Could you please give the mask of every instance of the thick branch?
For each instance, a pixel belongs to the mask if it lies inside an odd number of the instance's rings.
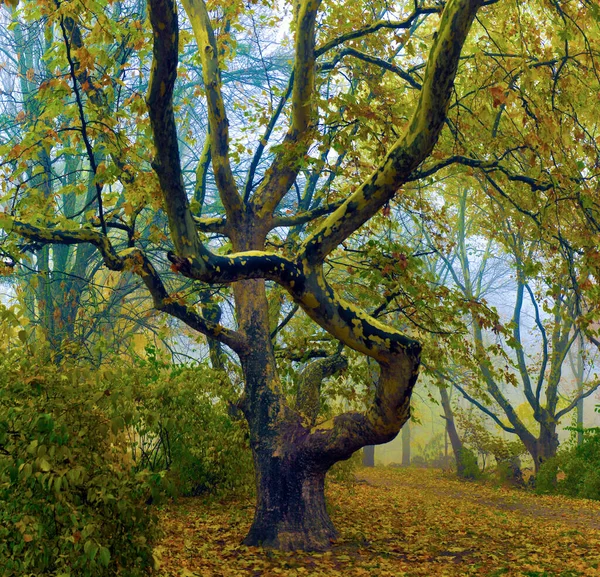
[[[301,250],[311,264],[320,262],[344,240],[368,220],[387,202],[392,198],[400,186],[409,180],[411,174],[433,149],[443,126],[462,47],[476,13],[481,4],[481,0],[450,0],[444,9],[438,33],[430,52],[423,85],[416,109],[404,134],[394,145],[376,170],[304,243]]]
[[[517,344],[515,351],[519,372],[523,385],[525,395],[535,414],[540,410],[539,400],[534,394],[525,357],[523,345],[521,338],[521,316],[525,286],[526,282],[523,278],[522,270],[517,269],[517,289],[514,312],[512,321],[513,323],[513,337]],[[521,266],[521,261],[517,258],[518,265]],[[547,357],[543,359],[544,365]]]
[[[94,151],[88,134],[87,125],[87,121],[83,105],[83,101],[78,83],[76,65],[73,59],[71,51],[71,44],[67,32],[64,17],[60,18],[60,26],[66,49],[66,53],[76,102],[81,124],[81,132],[91,170],[95,176],[95,180],[94,184],[96,192],[96,197],[98,205],[98,214],[103,233],[106,235],[107,231],[103,212],[102,185],[97,179],[97,166]]]
[[[337,54],[332,62],[328,62],[321,65],[320,70],[324,71],[335,67],[336,63],[342,58],[346,56],[352,56],[363,61],[377,66],[387,71],[394,73],[410,84],[414,88],[420,90],[422,86],[408,73],[398,66],[385,60],[358,50],[351,48],[345,48]]]
[[[391,363],[379,363],[381,369],[373,401],[365,413],[348,412],[322,424],[313,427],[306,443],[309,454],[313,452],[326,463],[348,458],[353,452],[364,446],[386,443],[393,439],[410,416],[410,397],[418,375],[419,357],[411,354],[396,357]]]
[[[194,190],[194,200],[198,203],[199,207],[196,216],[200,217],[203,209],[206,195],[206,184],[208,169],[211,159],[211,142],[208,136],[205,140],[202,151],[196,170],[196,180]]]
[[[547,333],[541,319],[538,303],[532,290],[527,282],[524,286],[527,290],[535,312],[535,322],[542,337],[542,363],[539,369],[535,395],[537,404],[539,405],[543,384],[545,377],[547,363],[549,354]]]
[[[154,140],[155,152],[153,167],[159,179],[172,238],[177,252],[181,257],[190,259],[196,269],[202,270],[203,266],[200,257],[206,252],[199,239],[187,199],[181,167],[176,126],[173,108],[173,90],[177,75],[178,55],[178,26],[175,0],[148,0],[150,19],[154,35],[152,68],[147,99],[149,113]]]
[[[298,10],[296,25],[295,58],[293,76],[291,124],[281,147],[268,171],[265,179],[256,194],[253,203],[259,216],[266,217],[271,215],[295,180],[299,172],[302,160],[308,148],[308,133],[312,118],[314,85],[315,81],[315,22],[321,0],[301,0]]]
[[[284,285],[295,300],[314,321],[346,345],[381,362],[390,363],[398,356],[410,356],[419,357],[421,347],[419,343],[400,332],[380,322],[361,309],[345,301],[338,296],[328,283],[321,268],[303,270],[303,285]]]
[[[336,210],[344,201],[340,200],[313,209],[299,212],[297,214],[288,216],[278,216],[274,217],[271,224],[271,228],[284,227],[292,227],[304,224],[324,215],[330,214]]]
[[[600,386],[600,381],[591,386],[588,390],[583,393],[578,395],[573,399],[569,405],[557,413],[555,417],[557,423],[563,416],[567,414],[574,409],[577,405],[579,401],[588,397],[596,391]]]
[[[194,220],[197,230],[201,232],[208,233],[218,234],[223,235],[228,235],[228,231],[227,222],[224,217],[195,217]]]
[[[254,177],[265,148],[268,142],[280,116],[291,94],[294,83],[294,74],[292,70],[286,90],[280,100],[276,109],[271,117],[263,135],[260,140],[251,162],[247,175],[244,191],[244,202],[247,202],[250,197],[254,183]]]
[[[143,252],[136,248],[130,248],[117,253],[107,236],[90,229],[81,229],[73,231],[67,231],[37,227],[13,220],[5,227],[7,231],[14,232],[28,239],[49,244],[76,244],[89,243],[95,246],[101,254],[105,264],[110,270],[119,271],[130,270],[139,275],[153,298],[154,306],[157,310],[165,312],[181,320],[191,327],[205,335],[218,340],[241,354],[246,350],[247,343],[241,334],[205,319],[190,307],[175,300],[168,293],[157,272]]]
[[[314,426],[320,410],[320,399],[321,385],[325,379],[332,376],[339,371],[346,368],[348,365],[347,359],[339,353],[331,356],[313,361],[307,365],[301,373],[298,379],[298,386],[296,398],[296,410],[300,412],[307,420],[309,426]]]
[[[221,90],[222,84],[219,66],[218,50],[212,26],[204,0],[181,0],[189,18],[198,45],[198,49],[202,65],[202,71],[208,106],[208,115],[210,130],[207,136],[211,142],[212,164],[216,184],[227,215],[231,219],[242,211],[242,200],[238,192],[228,156],[229,142],[228,122]]]
[[[394,30],[403,29],[410,29],[415,23],[420,16],[428,14],[439,13],[441,9],[438,5],[431,7],[423,7],[419,8],[409,16],[406,20],[400,21],[393,21],[381,20],[360,28],[351,31],[331,40],[316,50],[316,57],[321,56],[332,49],[348,41],[357,39],[376,32],[382,29]]]
[[[492,418],[505,432],[516,434],[517,432],[515,428],[509,427],[504,424],[498,417],[498,416],[486,407],[471,396],[459,385],[455,383],[455,387],[459,390],[465,399],[478,408],[485,414]]]
[[[473,332],[475,344],[475,348],[478,359],[479,368],[484,378],[488,391],[504,412],[508,420],[515,430],[515,432],[524,443],[530,445],[535,444],[535,438],[522,421],[511,404],[502,393],[498,385],[493,377],[489,368],[484,361],[485,353],[481,328],[476,318],[473,318]],[[459,388],[456,383],[453,384]]]

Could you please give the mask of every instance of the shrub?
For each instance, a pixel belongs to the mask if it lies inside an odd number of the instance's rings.
[[[110,389],[87,370],[76,367],[45,365],[29,357],[29,351],[14,348],[0,359],[0,565],[3,577],[34,575],[73,577],[136,576],[145,574],[153,563],[151,543],[155,535],[155,518],[146,503],[158,489],[159,478],[144,471],[135,472],[127,461],[123,418],[110,418]]]
[[[455,416],[462,432],[462,441],[473,454],[476,460],[482,462],[482,474],[485,470],[488,457],[493,456],[497,465],[497,474],[500,480],[522,485],[522,476],[519,457],[527,451],[521,440],[507,440],[490,432],[490,419],[486,420],[470,411],[463,411],[456,409]]]
[[[479,479],[482,475],[478,462],[477,455],[470,449],[466,447],[462,447],[459,457],[462,466],[460,474],[461,478],[468,479]]]
[[[600,500],[600,428],[584,429],[583,442],[578,446],[571,446],[562,451],[555,457],[542,464],[536,478],[536,490],[540,493],[550,493],[555,492],[571,496],[591,499]],[[561,479],[558,475],[561,471],[564,475]]]
[[[173,494],[196,495],[204,492],[219,493],[251,489],[254,485],[252,458],[249,448],[246,422],[234,407],[235,391],[230,391],[224,375],[205,364],[173,365],[158,358],[153,348],[147,348],[148,357],[134,366],[121,369],[112,396],[115,415],[124,415],[129,434],[132,458],[137,469],[147,469],[157,473],[162,473]]]

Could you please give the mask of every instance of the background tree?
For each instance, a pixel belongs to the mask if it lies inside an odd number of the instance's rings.
[[[576,295],[568,290],[568,273],[564,259],[556,259],[553,277],[539,279],[539,284],[532,282],[532,278],[542,267],[544,257],[539,248],[539,240],[526,235],[521,215],[513,218],[492,202],[492,209],[500,212],[502,227],[495,225],[492,232],[498,240],[495,251],[502,247],[509,252],[515,275],[512,318],[505,328],[500,320],[495,326],[487,326],[496,337],[484,335],[484,327],[490,322],[482,319],[474,305],[471,309],[472,336],[478,376],[483,382],[485,395],[469,390],[458,374],[449,378],[467,399],[490,417],[506,432],[516,434],[532,456],[536,472],[542,462],[554,456],[558,447],[557,425],[562,418],[575,408],[581,399],[592,394],[600,385],[595,381],[570,394],[564,390],[563,369],[568,353],[578,336],[576,304]],[[467,194],[463,193],[459,202],[456,253],[456,258],[445,260],[455,282],[462,290],[468,302],[482,303],[486,288],[485,278],[489,255],[494,249],[488,248],[476,270],[472,270],[469,253],[467,226],[475,224],[477,220],[468,220]],[[539,431],[531,430],[515,409],[515,401],[507,384],[517,385],[529,406]],[[532,341],[541,343],[539,354],[525,338],[525,297],[531,307],[535,330],[539,336]],[[499,362],[505,363],[505,369],[499,373],[493,367]],[[463,371],[463,377],[467,382],[472,379]],[[501,418],[495,411],[494,406],[501,410]],[[486,210],[484,220],[490,216]],[[510,367],[514,363],[514,375]]]

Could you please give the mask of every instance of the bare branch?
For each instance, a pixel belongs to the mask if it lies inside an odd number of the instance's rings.
[[[300,212],[294,215],[286,216],[278,216],[274,217],[271,224],[271,228],[284,227],[292,227],[307,223],[317,218],[331,213],[337,209],[344,201],[340,200],[338,201],[309,210]]]
[[[345,56],[352,56],[363,61],[377,66],[387,71],[389,71],[397,75],[410,84],[414,88],[420,90],[423,86],[418,82],[408,73],[398,66],[385,60],[358,50],[351,48],[345,48],[336,55],[333,61],[325,63],[320,66],[320,70],[323,71],[334,68],[338,61]]]
[[[316,56],[319,57],[334,48],[348,41],[357,39],[367,35],[372,34],[382,29],[394,30],[403,29],[410,29],[415,23],[419,17],[429,14],[438,14],[442,11],[440,5],[429,7],[421,7],[414,11],[406,20],[400,21],[393,21],[381,20],[360,28],[351,31],[336,38],[331,40],[316,50]]]

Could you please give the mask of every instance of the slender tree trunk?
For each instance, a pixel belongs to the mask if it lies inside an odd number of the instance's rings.
[[[577,429],[577,444],[578,446],[582,445],[583,441],[583,431],[584,421],[583,417],[584,413],[584,399],[580,398],[577,403],[576,409]]]
[[[457,475],[460,477],[464,477],[463,445],[456,428],[450,403],[450,399],[447,389],[440,387],[440,394],[442,405],[444,412],[444,417],[446,424],[446,432],[450,440],[455,458],[457,470]]]
[[[363,458],[362,462],[363,466],[368,467],[375,467],[375,445],[370,445],[363,448]]]
[[[402,466],[410,466],[411,461],[410,432],[410,423],[411,422],[407,421],[402,428]]]
[[[581,332],[578,337],[578,345],[576,369],[576,374],[577,394],[582,396],[583,392],[584,370],[584,360],[583,356],[584,350],[584,338]],[[580,446],[583,442],[584,403],[584,399],[580,398],[576,405],[577,433],[577,444]]]

